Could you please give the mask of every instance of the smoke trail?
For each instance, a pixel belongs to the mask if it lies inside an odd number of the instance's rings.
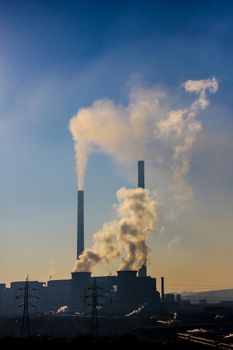
[[[55,268],[56,264],[55,260],[51,257],[49,259],[49,280],[53,279],[56,273],[56,269]]]
[[[135,315],[135,314],[139,314],[145,307],[147,304],[148,303],[145,303],[143,304],[136,309],[125,315],[125,317],[129,317]]]
[[[193,93],[198,96],[190,106],[171,110],[169,106],[171,98],[159,89],[135,89],[130,93],[128,106],[117,105],[112,101],[106,99],[94,101],[92,107],[82,108],[70,119],[69,128],[74,139],[77,165],[78,183],[79,190],[83,188],[84,179],[88,156],[94,152],[102,152],[110,156],[120,164],[125,165],[133,164],[137,159],[144,159],[154,166],[157,172],[161,171],[166,176],[159,176],[167,181],[161,188],[169,188],[169,197],[173,193],[178,203],[182,205],[183,201],[192,195],[192,190],[186,179],[190,165],[190,156],[194,142],[202,127],[201,123],[197,118],[199,111],[205,109],[209,104],[207,97],[207,92],[214,93],[218,90],[218,84],[215,78],[195,81],[189,80],[181,85],[187,93]]]
[[[229,334],[224,336],[224,340],[225,339],[233,338],[233,333],[231,333]]]
[[[80,109],[74,117],[70,119],[69,128],[73,137],[75,145],[79,189],[83,189],[84,179],[88,156],[94,152],[102,152],[112,157],[121,165],[134,163],[137,159],[144,159],[157,168],[156,172],[161,171],[162,187],[162,192],[169,191],[169,198],[174,197],[177,204],[182,207],[185,200],[192,195],[192,190],[187,180],[187,176],[189,172],[191,151],[198,134],[202,128],[202,123],[197,118],[198,113],[209,105],[206,92],[215,93],[219,87],[215,78],[195,81],[189,80],[182,85],[186,92],[196,94],[197,98],[189,106],[171,110],[166,106],[170,103],[161,106],[160,102],[166,95],[158,89],[138,89],[131,92],[128,106],[117,105],[109,100],[96,100],[91,107]],[[76,264],[75,271],[89,271],[97,264],[101,262],[109,262],[120,255],[122,245],[124,253],[122,256],[123,262],[119,269],[139,269],[145,261],[148,251],[146,240],[148,233],[154,230],[156,223],[156,203],[150,196],[148,191],[141,189],[128,190],[122,188],[116,193],[119,203],[117,211],[118,216],[116,220],[105,225],[94,237],[94,246],[90,249],[85,250]]]
[[[136,161],[138,157],[143,155],[143,151],[147,138],[151,132],[150,122],[151,122],[159,104],[157,97],[160,94],[155,90],[140,90],[131,93],[129,105],[126,107],[115,105],[111,100],[101,100],[95,101],[91,107],[87,108],[81,108],[75,116],[69,121],[69,128],[75,143],[76,158],[77,162],[78,186],[80,190],[83,185],[88,154],[95,151],[103,152],[111,156],[121,163],[126,163],[130,160]]]
[[[208,330],[201,328],[194,328],[196,329],[187,330],[186,332],[191,334],[202,333],[208,333]]]
[[[187,108],[180,109],[169,112],[168,115],[156,124],[156,136],[169,145],[173,151],[172,162],[173,177],[175,184],[180,190],[179,195],[176,194],[176,198],[181,205],[185,199],[192,195],[192,190],[186,179],[190,166],[190,156],[192,148],[198,134],[202,128],[202,122],[196,119],[199,111],[206,108],[209,104],[206,93],[208,91],[215,93],[218,88],[218,84],[215,78],[211,79],[197,81],[189,80],[184,83],[183,86],[187,92],[194,92],[198,94],[198,98]]]
[[[79,271],[83,272],[87,271],[91,271],[94,266],[99,263],[102,262],[108,263],[119,256],[119,248],[117,242],[117,221],[113,221],[106,224],[104,224],[103,228],[94,235],[94,243],[93,247],[89,249],[85,249],[83,253],[82,253],[77,261],[75,266],[74,271]]]
[[[148,248],[146,244],[146,240],[149,233],[155,231],[157,218],[157,209],[155,201],[150,195],[148,190],[140,188],[132,189],[121,188],[117,192],[117,196],[119,203],[116,211],[117,219],[104,225],[103,228],[94,235],[94,243],[93,247],[84,251],[77,261],[74,271],[90,271],[97,264],[103,262],[108,263],[112,260],[120,256],[123,261],[119,269],[139,269],[146,260],[148,252]]]
[[[66,306],[61,306],[57,311],[58,314],[61,314],[66,312],[68,307],[65,305]]]
[[[88,155],[90,151],[90,146],[86,141],[76,137],[75,127],[75,123],[71,120],[70,125],[70,130],[73,136],[74,141],[75,145],[75,150],[76,168],[78,189],[83,191],[84,185],[84,179],[86,170]]]

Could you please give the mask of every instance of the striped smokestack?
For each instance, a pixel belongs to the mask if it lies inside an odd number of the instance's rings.
[[[145,187],[144,170],[144,162],[143,160],[139,160],[138,163],[138,187],[144,189]],[[146,277],[147,275],[147,271],[146,260],[145,262],[142,266],[138,271],[138,276],[141,277]]]
[[[77,193],[78,206],[77,213],[77,260],[84,250],[84,192],[83,190],[79,190]]]

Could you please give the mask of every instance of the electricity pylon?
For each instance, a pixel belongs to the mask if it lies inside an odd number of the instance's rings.
[[[97,336],[99,332],[98,321],[98,310],[102,305],[102,304],[98,302],[98,298],[103,297],[105,297],[97,292],[99,290],[104,288],[99,287],[96,282],[96,278],[94,278],[93,283],[93,285],[87,289],[92,291],[93,292],[85,297],[90,298],[91,298],[91,302],[87,304],[89,305],[87,306],[91,306],[91,311],[92,309],[91,316],[91,334],[95,336]]]
[[[30,335],[30,324],[29,309],[30,305],[31,307],[35,307],[35,305],[30,302],[30,299],[35,298],[35,299],[39,299],[38,297],[33,295],[29,293],[29,289],[30,290],[36,291],[36,289],[30,286],[29,283],[29,276],[27,275],[24,287],[18,289],[23,292],[22,293],[21,295],[16,296],[16,299],[23,299],[23,302],[17,306],[22,307],[23,307],[23,313],[21,325],[21,335],[22,337],[27,336],[29,339]]]

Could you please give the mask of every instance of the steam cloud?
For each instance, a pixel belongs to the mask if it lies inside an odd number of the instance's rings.
[[[117,196],[119,203],[117,209],[117,219],[104,225],[102,229],[94,235],[94,246],[90,249],[86,249],[77,261],[74,271],[90,271],[97,264],[101,262],[106,262],[108,263],[121,255],[123,262],[119,268],[123,270],[127,269],[132,270],[132,269],[136,270],[140,268],[145,261],[148,253],[148,248],[146,244],[146,240],[149,233],[155,231],[157,219],[157,209],[155,200],[150,195],[148,190],[140,188],[132,189],[121,188],[117,192]],[[123,247],[123,255],[119,254],[121,253]]]
[[[66,306],[61,306],[57,311],[58,314],[61,314],[66,312],[68,307],[65,305]]]
[[[117,221],[113,221],[105,224],[104,225],[101,230],[94,234],[94,244],[92,248],[86,249],[84,251],[80,256],[75,265],[74,271],[79,271],[83,272],[87,271],[91,271],[94,266],[99,263],[102,262],[108,263],[119,256],[119,248],[117,244],[117,235],[116,237],[117,229]]]
[[[117,192],[117,196],[120,203],[118,210],[118,212],[121,218],[119,222],[119,235],[118,233],[119,240],[123,242],[123,247],[127,255],[123,258],[123,262],[119,269],[122,270],[138,270],[145,262],[148,252],[148,248],[146,244],[146,240],[149,233],[155,231],[157,220],[157,209],[156,202],[150,196],[148,190],[140,188],[132,190],[123,188]]]
[[[172,167],[175,183],[180,189],[180,193],[184,193],[182,199],[177,196],[177,200],[187,199],[184,197],[189,197],[192,193],[191,186],[186,182],[186,177],[189,171],[190,165],[190,154],[198,133],[202,128],[202,122],[196,119],[199,110],[205,109],[209,104],[206,94],[207,89],[208,90],[213,93],[217,92],[218,86],[217,80],[214,78],[212,79],[195,81],[191,80],[186,81],[183,86],[187,92],[194,92],[198,94],[198,98],[187,108],[179,109],[168,113],[167,117],[156,123],[156,129],[157,137],[162,139],[162,141],[169,144],[172,148],[173,154],[172,158],[173,160]]]
[[[52,277],[53,279],[56,273],[55,268],[56,264],[55,260],[51,257],[49,259],[49,278],[51,281]]]
[[[145,303],[143,304],[136,309],[129,313],[124,316],[128,317],[133,316],[133,315],[138,314],[144,309],[147,304]]]
[[[189,160],[192,147],[198,133],[202,127],[201,122],[196,118],[199,111],[205,109],[209,104],[207,97],[207,91],[214,93],[218,90],[218,84],[216,78],[195,81],[190,79],[181,85],[187,93],[197,93],[197,99],[188,107],[169,111],[166,106],[161,105],[160,100],[165,100],[165,93],[157,89],[135,89],[130,93],[128,106],[117,105],[112,101],[107,99],[94,101],[91,107],[82,108],[70,119],[69,128],[75,144],[75,149],[78,179],[77,180],[79,190],[83,189],[84,184],[84,180],[88,157],[93,152],[102,152],[112,157],[120,164],[131,164],[139,159],[145,159],[155,163],[156,156],[159,159],[159,151],[162,147],[167,150],[167,159],[171,153],[172,157],[168,161],[171,167],[173,178],[181,193],[186,193],[186,197],[190,197],[191,189],[186,180],[186,176],[189,171]],[[153,159],[150,158],[157,152]]]
[[[187,176],[189,172],[191,151],[198,134],[202,128],[202,123],[197,117],[199,111],[206,109],[209,104],[206,92],[215,93],[218,89],[218,83],[216,78],[204,80],[189,80],[181,85],[187,93],[193,93],[197,95],[196,99],[188,106],[171,110],[167,107],[170,103],[160,104],[165,98],[165,93],[157,89],[135,89],[130,93],[128,106],[117,105],[112,101],[107,99],[95,101],[91,107],[82,108],[70,119],[69,128],[74,141],[77,167],[78,189],[83,189],[88,156],[94,152],[102,152],[108,155],[122,165],[132,164],[139,159],[143,159],[154,166],[157,172],[163,167],[167,168],[159,178],[167,181],[162,190],[169,189],[169,199],[173,195],[177,204],[182,207],[185,200],[192,195],[192,190],[187,180]],[[148,191],[143,189],[121,189],[116,193],[119,203],[117,211],[117,219],[104,225],[102,229],[94,235],[94,247],[85,250],[76,264],[75,271],[89,271],[97,264],[101,262],[109,262],[113,259],[119,257],[122,245],[124,252],[122,258],[123,262],[119,269],[139,269],[145,261],[148,251],[146,240],[148,233],[155,229],[157,219],[156,203],[150,196]]]

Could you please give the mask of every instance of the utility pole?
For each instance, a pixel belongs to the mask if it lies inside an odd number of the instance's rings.
[[[34,291],[36,290],[36,289],[30,286],[29,283],[29,276],[27,275],[24,287],[23,287],[18,290],[22,291],[22,294],[18,296],[16,296],[16,299],[23,299],[23,301],[20,305],[19,303],[19,307],[23,307],[23,313],[21,327],[21,335],[22,337],[26,336],[26,337],[30,338],[30,324],[29,309],[30,305],[31,307],[35,307],[35,305],[30,302],[31,297],[32,298],[39,299],[38,297],[30,294],[29,291],[30,289]]]
[[[91,298],[91,302],[87,305],[90,306],[91,306],[91,334],[95,336],[98,336],[99,332],[98,321],[98,309],[103,305],[98,302],[98,298],[103,296],[98,293],[98,290],[104,288],[99,287],[96,282],[96,278],[94,278],[93,283],[93,284],[91,287],[87,288],[93,292],[89,295],[87,295],[87,298]]]

